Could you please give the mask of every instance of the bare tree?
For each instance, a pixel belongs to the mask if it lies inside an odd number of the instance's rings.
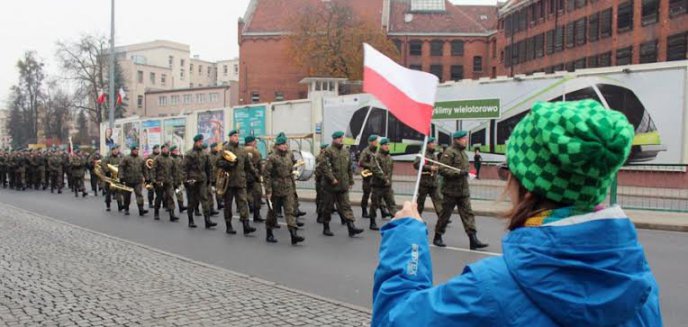
[[[54,80],[48,83],[48,84],[43,103],[45,114],[43,123],[45,136],[49,138],[58,139],[59,141],[63,141],[67,139],[69,130],[68,125],[70,118],[70,112],[74,110],[74,96],[58,86],[58,82]]]

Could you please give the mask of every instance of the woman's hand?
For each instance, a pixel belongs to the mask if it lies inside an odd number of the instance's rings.
[[[409,201],[405,201],[401,210],[395,213],[394,219],[409,218],[418,219],[416,220],[423,221],[417,209],[417,203],[413,203]]]

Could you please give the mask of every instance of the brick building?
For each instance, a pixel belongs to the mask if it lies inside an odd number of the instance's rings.
[[[688,22],[688,0],[512,0],[499,10],[499,32],[495,37],[499,55],[498,74],[502,75],[579,69],[686,59]]]

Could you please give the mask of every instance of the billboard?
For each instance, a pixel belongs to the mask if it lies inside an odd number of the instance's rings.
[[[217,110],[213,111],[199,112],[197,117],[197,133],[204,135],[204,143],[210,144],[215,143],[223,143],[225,139],[224,116],[224,110]]]
[[[243,139],[245,136],[252,135],[258,138],[266,135],[266,107],[263,105],[258,105],[256,106],[251,106],[238,108],[234,108],[233,115],[234,129],[238,129],[241,137],[240,143],[243,143]],[[264,158],[267,156],[267,150],[265,144],[262,142],[257,142],[258,149]]]
[[[162,129],[160,120],[148,120],[141,123],[142,127],[141,128],[140,141],[141,139],[140,151],[144,157],[152,153],[152,150],[155,145],[160,145],[162,142]]]
[[[140,134],[140,122],[136,121],[130,122],[123,123],[123,142],[122,147],[124,153],[129,153],[132,145],[140,145],[139,132]]]
[[[186,129],[186,118],[175,118],[171,119],[167,119],[163,121],[163,142],[169,146],[177,146],[180,150],[180,152],[185,152],[184,145]]]

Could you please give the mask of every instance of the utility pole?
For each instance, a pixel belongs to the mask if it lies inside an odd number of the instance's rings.
[[[115,103],[116,99],[115,94],[115,54],[114,50],[115,38],[115,0],[111,0],[111,27],[110,50],[110,60],[109,67],[110,65],[109,76],[109,92],[108,96],[109,104],[109,126],[112,130],[114,127],[114,121]]]

